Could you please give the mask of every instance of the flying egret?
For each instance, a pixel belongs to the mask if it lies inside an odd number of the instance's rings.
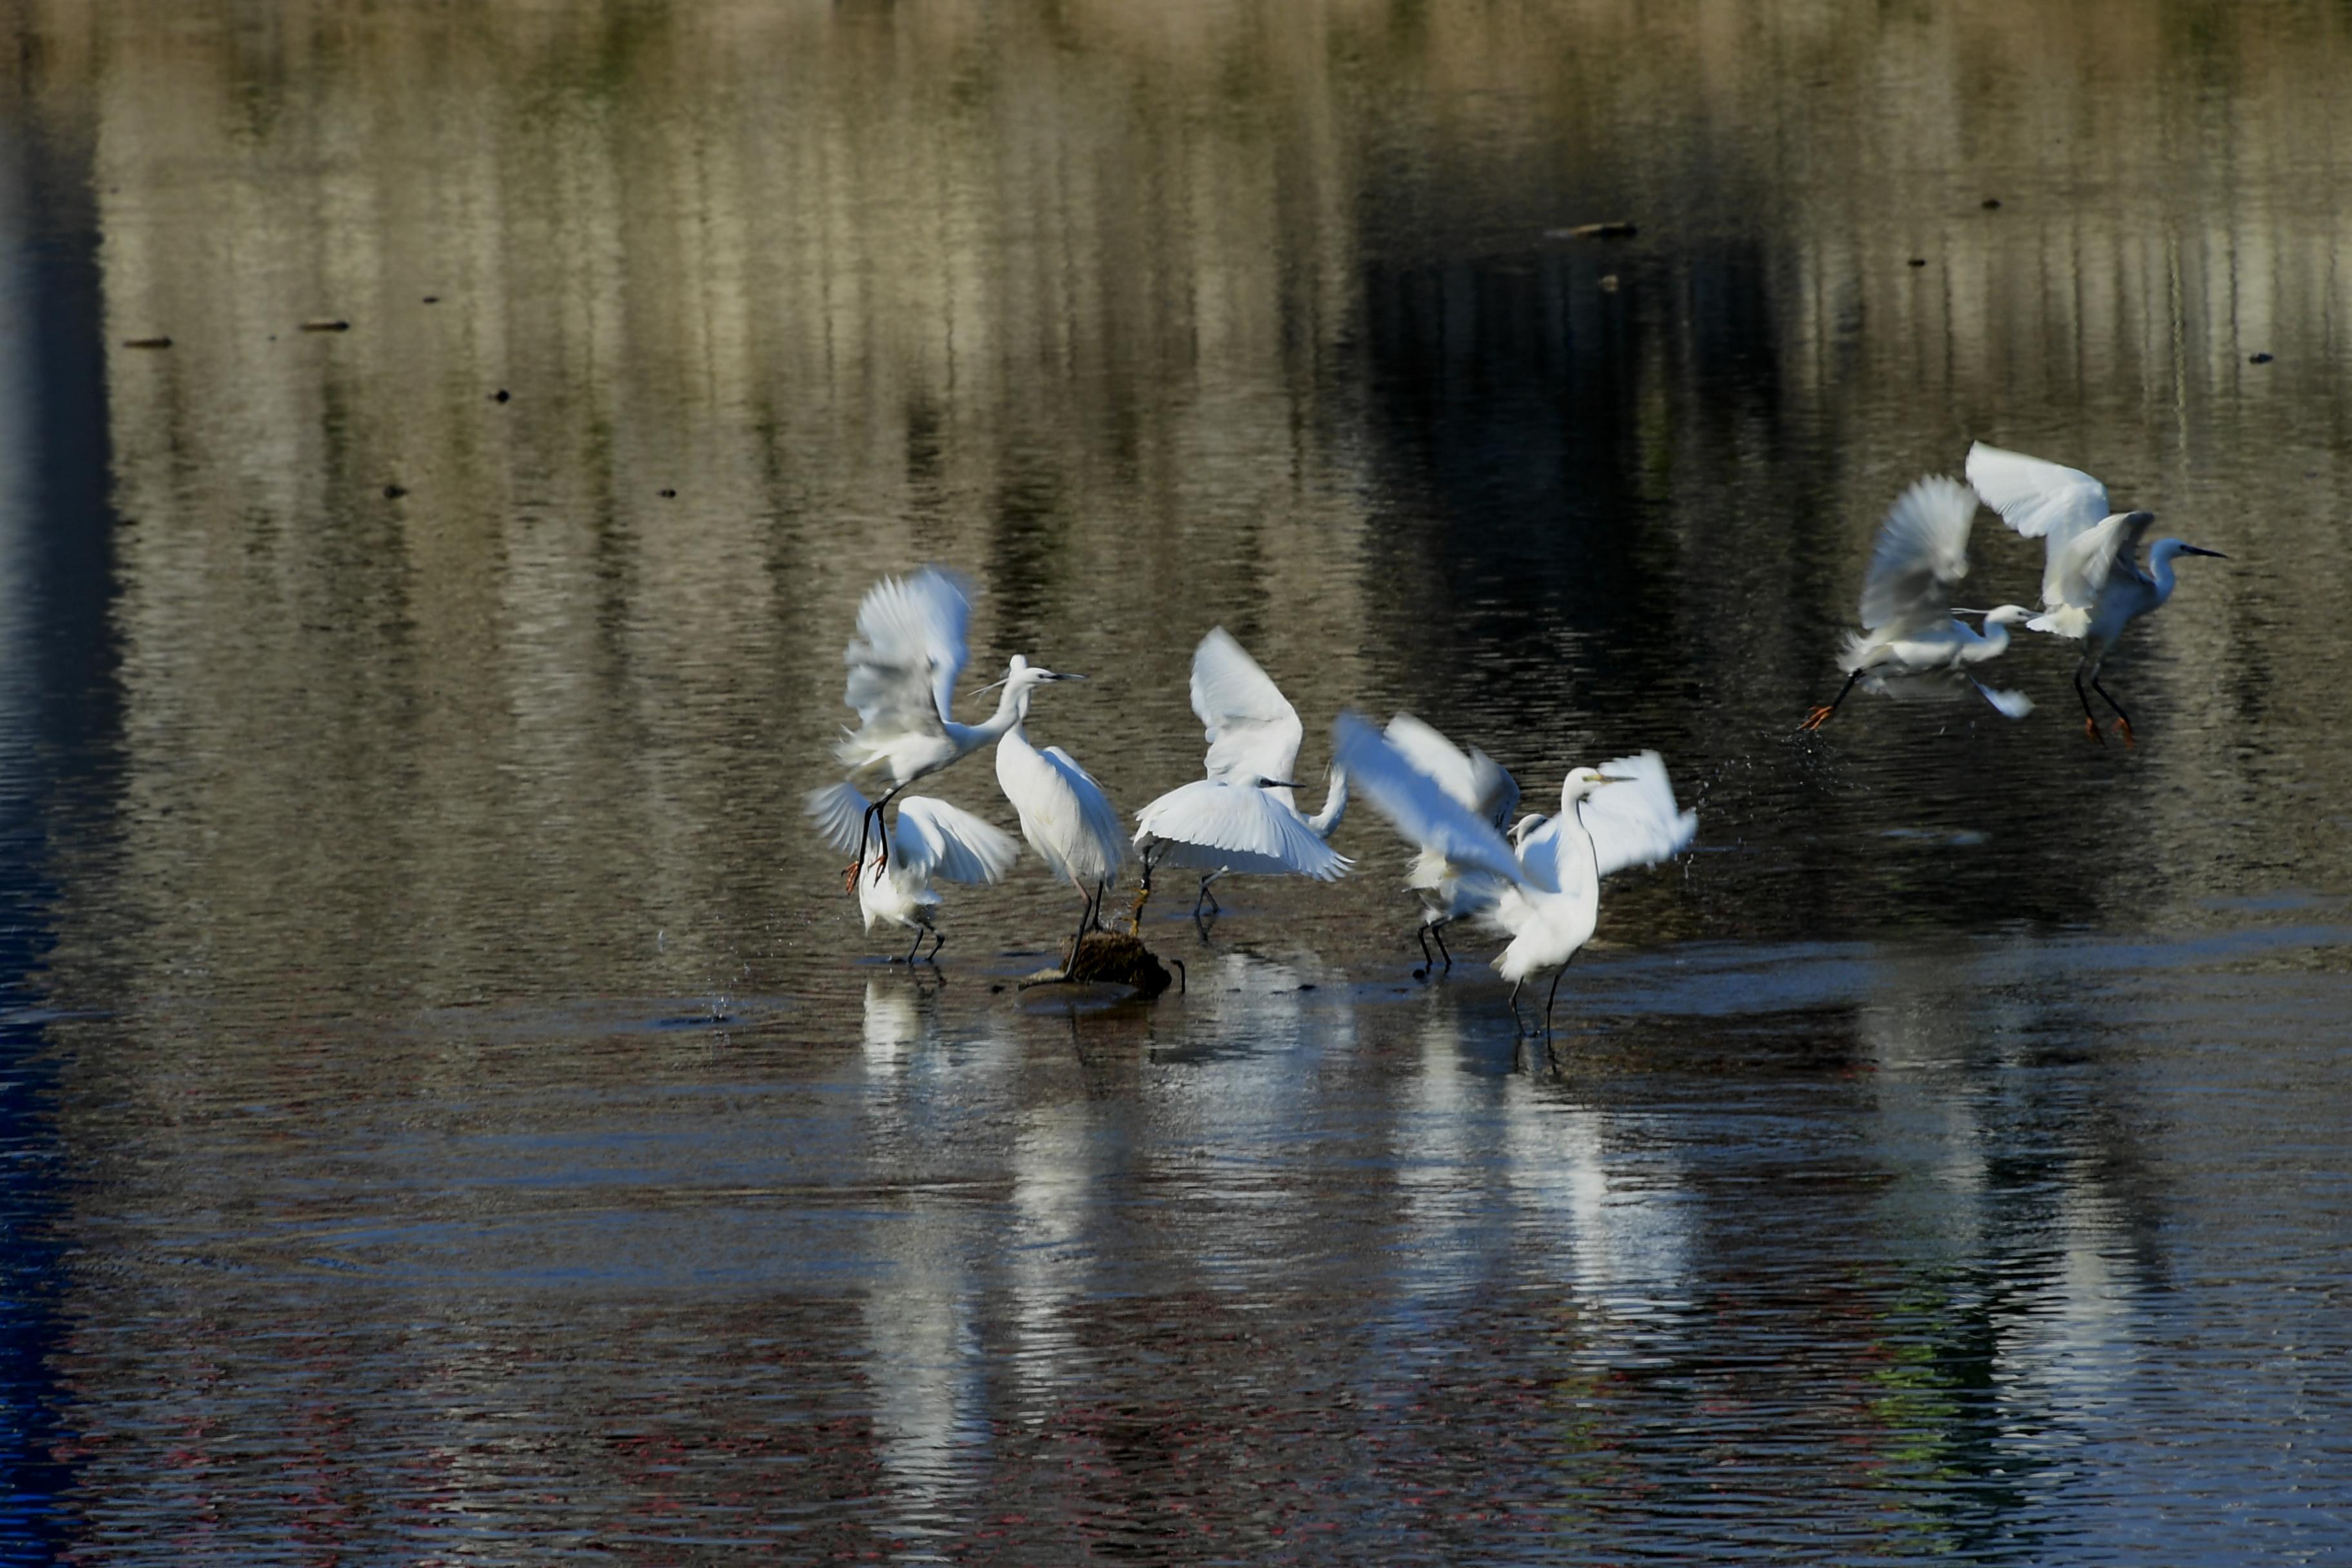
[[[2113,512],[2105,486],[2087,473],[1979,442],[1973,444],[1965,465],[1969,479],[1988,503],[2022,537],[2045,539],[2046,556],[2042,595],[2046,612],[2026,623],[2030,628],[2084,643],[2074,680],[2084,714],[2084,733],[2095,741],[2103,738],[2084,682],[2116,713],[2116,727],[2128,744],[2136,744],[2128,715],[2099,681],[2100,666],[2131,621],[2165,605],[2176,586],[2172,561],[2179,554],[2223,558],[2222,552],[2167,537],[2150,546],[2147,571],[2135,563],[2139,543],[2156,517],[2149,511]]]
[[[1391,719],[1384,734],[1409,764],[1430,778],[1451,797],[1493,825],[1498,833],[1506,827],[1521,795],[1514,777],[1478,748],[1465,752],[1442,733],[1409,713],[1399,713]],[[1425,963],[1414,978],[1424,978],[1437,967],[1428,946],[1433,937],[1449,972],[1453,962],[1443,935],[1444,927],[1464,917],[1492,908],[1506,883],[1490,874],[1459,868],[1433,848],[1421,847],[1405,880],[1423,903],[1422,920],[1416,930]]]
[[[1018,722],[1022,707],[1009,685],[992,716],[979,725],[960,724],[950,718],[954,687],[966,660],[970,604],[961,577],[928,565],[905,578],[885,577],[868,590],[860,604],[856,635],[844,654],[848,671],[844,702],[857,711],[861,721],[834,749],[853,777],[870,768],[887,768],[892,786],[867,807],[856,838],[857,858],[848,870],[853,880],[864,861],[868,837],[879,837],[885,865],[890,852],[889,837],[878,830],[882,813],[907,786],[996,740]],[[1078,679],[1045,673],[1039,679]]]
[[[1953,588],[1968,574],[1967,540],[1979,500],[1971,488],[1945,476],[1919,479],[1898,498],[1880,526],[1858,607],[1864,633],[1849,633],[1838,663],[1848,678],[1832,702],[1812,709],[1800,728],[1809,731],[1822,728],[1858,683],[1867,690],[1893,696],[1938,695],[1971,688],[2005,717],[2020,720],[2032,710],[2032,701],[2021,692],[1990,689],[1969,673],[1969,667],[2000,655],[2010,644],[2009,627],[2032,616],[2025,605],[2003,605],[1983,614],[1983,632],[1968,626],[1952,608]]]
[[[1070,956],[1073,964],[1089,922],[1097,921],[1102,889],[1122,866],[1128,844],[1118,814],[1095,779],[1058,745],[1040,751],[1026,738],[1024,725],[1032,692],[1039,684],[1073,678],[1029,665],[1024,656],[1014,655],[1003,686],[1013,720],[997,739],[996,771],[1001,789],[1018,813],[1024,838],[1055,875],[1070,881],[1085,902]]]
[[[870,931],[878,921],[916,932],[905,962],[911,965],[927,932],[934,941],[927,959],[934,963],[945,939],[936,929],[935,913],[941,900],[932,885],[934,878],[969,885],[1001,882],[1017,858],[1018,846],[1009,835],[969,812],[930,796],[903,795],[888,836],[893,850],[887,863],[880,853],[859,864],[856,889],[866,929]],[[822,834],[843,851],[856,849],[869,802],[853,784],[844,783],[811,792],[804,804]]]
[[[1263,669],[1221,626],[1205,634],[1193,655],[1190,690],[1192,707],[1205,727],[1206,776],[1158,797],[1139,810],[1134,841],[1143,866],[1137,913],[1149,895],[1151,872],[1160,865],[1196,869],[1202,873],[1194,910],[1214,900],[1209,885],[1223,874],[1297,874],[1326,880],[1343,875],[1351,863],[1326,842],[1344,816],[1349,793],[1345,771],[1334,768],[1323,809],[1310,818],[1297,811],[1290,778],[1304,731],[1295,710]]]
[[[1335,728],[1335,755],[1356,781],[1358,790],[1412,842],[1462,869],[1493,876],[1503,885],[1491,913],[1513,939],[1494,965],[1512,984],[1511,1005],[1517,1023],[1517,998],[1528,974],[1556,963],[1561,972],[1591,933],[1597,920],[1600,879],[1617,868],[1662,861],[1687,847],[1696,836],[1696,812],[1677,809],[1662,759],[1654,751],[1570,773],[1563,784],[1559,816],[1524,818],[1515,830],[1516,847],[1357,715],[1343,714]],[[1606,810],[1591,797],[1607,785],[1639,785]],[[1555,973],[1544,1016],[1547,1031],[1559,978]]]

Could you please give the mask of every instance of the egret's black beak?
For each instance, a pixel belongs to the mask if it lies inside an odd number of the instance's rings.
[[[1262,788],[1286,788],[1295,789],[1302,787],[1293,781],[1261,779],[1258,785]]]
[[[2183,543],[2180,553],[2223,559],[2229,559],[2222,552]]]
[[[1055,680],[1084,680],[1088,678],[1082,674],[1064,672],[1057,672],[1051,678]]]

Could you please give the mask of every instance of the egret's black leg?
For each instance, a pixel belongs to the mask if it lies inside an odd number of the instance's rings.
[[[1453,963],[1450,952],[1444,941],[1443,934],[1444,926],[1450,922],[1441,921],[1431,929],[1439,951],[1444,960],[1444,970],[1449,973]]]
[[[1194,911],[1197,918],[1204,901],[1213,913],[1222,913],[1222,907],[1211,889],[1211,884],[1223,873],[1221,869],[1203,875],[1201,880]]]
[[[1434,960],[1431,957],[1427,933],[1430,928],[1424,923],[1416,927],[1416,933],[1423,954],[1424,965],[1412,973],[1415,979],[1425,979],[1435,967]]]
[[[2084,666],[2078,666],[2074,678],[2074,687],[2084,713],[2084,731],[2087,737],[2096,742],[2103,742],[2095,714],[2084,686]],[[2095,673],[2092,681],[2095,685]]]
[[[2128,746],[2137,746],[2128,716],[2099,680],[2095,672],[2091,683],[2092,687],[2116,713],[2117,717],[2117,727]]]
[[[930,952],[925,956],[925,961],[936,966],[937,954],[944,943],[943,933],[932,932],[934,944]]]
[[[1564,963],[1556,973],[1548,995],[1544,1017],[1544,1032],[1547,1037],[1550,1037],[1552,1009],[1560,980],[1564,976],[1568,964]]]
[[[1860,668],[1851,672],[1837,696],[1830,704],[1813,709],[1801,724],[1801,731],[1816,731],[1827,722],[1850,692],[1864,672]]]
[[[1508,1000],[1508,1004],[1513,1014],[1515,1025],[1515,1036],[1522,1036],[1528,1033],[1517,1003],[1524,981],[1515,981]]]
[[[913,942],[904,962],[911,967],[916,961],[916,953],[919,950],[926,932],[918,926]]]

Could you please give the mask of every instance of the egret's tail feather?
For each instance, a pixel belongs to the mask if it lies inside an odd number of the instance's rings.
[[[2025,622],[2029,629],[2080,641],[2086,635],[2091,620],[2090,611],[2069,606],[2051,611]]]
[[[2032,712],[2035,705],[2031,698],[2020,691],[2010,689],[1997,689],[1972,680],[1975,689],[1997,711],[2012,720],[2022,719]]]

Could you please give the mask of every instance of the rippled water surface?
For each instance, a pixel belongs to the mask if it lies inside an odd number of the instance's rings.
[[[2352,472],[2352,24],[2319,5],[142,5],[26,0],[0,113],[0,1560],[109,1563],[529,1561],[2323,1563],[2352,1552],[2351,813],[2344,488]],[[1702,821],[1695,854],[1616,880],[1546,1044],[1518,1041],[1482,938],[1423,983],[1401,847],[1362,810],[1339,834],[1358,874],[1328,888],[1232,879],[1205,927],[1163,893],[1142,927],[1186,983],[1152,1004],[1022,987],[1076,914],[1034,860],[1001,888],[950,893],[937,972],[887,964],[798,808],[826,771],[857,594],[924,560],[971,576],[975,685],[1016,651],[1093,679],[1039,697],[1030,732],[1075,752],[1129,810],[1199,769],[1186,663],[1214,623],[1249,645],[1305,714],[1311,779],[1339,708],[1412,709],[1517,769],[1538,802],[1573,763],[1655,745]],[[2213,549],[2107,667],[2141,743],[2087,742],[2055,644],[2003,661],[2034,715],[1855,700],[1811,738],[1878,516],[1978,437],[2080,465]],[[1982,518],[1973,555],[1987,602],[2032,595],[2038,552]],[[938,777],[933,792],[1012,825],[984,761]]]

